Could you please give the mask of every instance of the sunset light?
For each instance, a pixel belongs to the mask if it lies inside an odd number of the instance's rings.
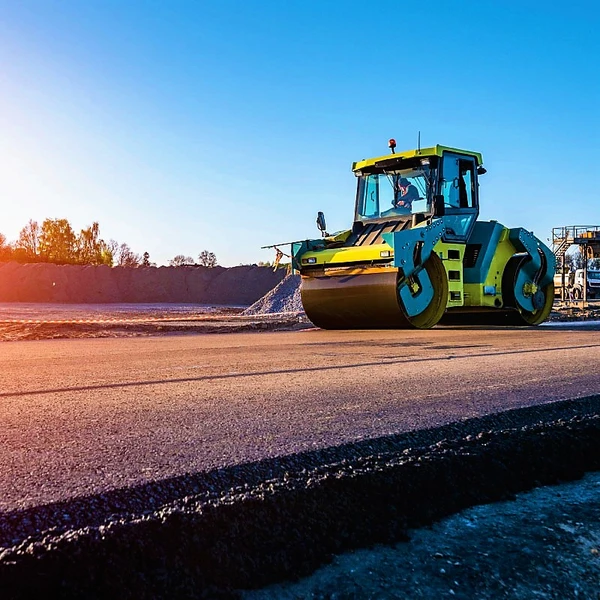
[[[600,200],[596,181],[600,134],[599,2],[416,2],[184,0],[0,0],[0,600],[334,600],[507,600],[600,598]]]

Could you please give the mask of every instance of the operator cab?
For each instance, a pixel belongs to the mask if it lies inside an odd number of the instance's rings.
[[[405,221],[407,227],[416,226],[422,222],[429,222],[443,216],[446,228],[446,240],[466,240],[470,235],[479,211],[477,174],[484,174],[481,154],[439,146],[400,153],[354,163],[353,170],[358,179],[354,231],[360,229],[369,222]]]

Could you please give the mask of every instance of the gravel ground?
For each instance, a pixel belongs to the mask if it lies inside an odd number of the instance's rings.
[[[600,320],[600,300],[593,300],[588,302],[587,306],[583,308],[582,303],[578,304],[573,303],[567,304],[556,301],[554,307],[549,319],[551,321],[573,321],[596,320]]]
[[[298,582],[279,584],[243,594],[243,600],[385,600],[440,599],[444,598],[490,600],[509,598],[514,600],[545,599],[598,599],[600,584],[600,472],[585,475],[581,481],[546,487],[517,495],[515,500],[477,506],[445,519],[429,527],[409,531],[410,541],[343,554],[335,557],[330,564]]]
[[[136,320],[168,318],[172,317],[191,318],[200,318],[205,316],[229,314],[239,314],[244,310],[245,306],[232,306],[178,303],[120,303],[86,304],[30,303],[16,303],[0,303],[0,321],[31,320],[82,320],[96,321],[126,319]]]
[[[304,329],[312,326],[304,313],[300,296],[300,278],[296,275],[289,275],[263,297],[249,307],[189,304],[72,304],[0,303],[0,341],[103,337],[131,337],[193,333],[225,333],[247,331]],[[600,320],[600,301],[595,301],[585,308],[557,303],[547,323],[570,322],[591,322]]]
[[[212,333],[226,333],[248,331],[272,331],[306,329],[312,326],[302,310],[297,276],[289,276],[264,297],[248,308],[181,304],[103,304],[93,305],[0,303],[0,341],[33,340],[75,338],[133,337],[157,335]],[[567,322],[595,323],[600,320],[600,306],[592,305],[585,309],[573,306],[557,306],[547,324]]]
[[[301,329],[312,326],[301,313],[264,314],[256,316],[243,316],[244,307],[188,304],[70,304],[0,303],[0,341],[120,337],[136,337],[154,335],[166,335],[190,333],[226,333],[248,331]]]

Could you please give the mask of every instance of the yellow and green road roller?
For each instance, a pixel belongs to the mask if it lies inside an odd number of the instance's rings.
[[[498,325],[538,325],[549,316],[554,298],[553,280],[556,259],[550,249],[524,228],[508,228],[495,221],[479,221],[479,177],[485,173],[482,154],[439,145],[396,153],[394,140],[389,140],[390,154],[353,163],[352,170],[357,180],[354,221],[351,229],[330,235],[326,231],[324,215],[320,212],[316,221],[323,237],[292,243],[292,266],[301,276],[301,296],[306,315],[316,326],[327,329],[402,328],[430,328],[439,323]]]

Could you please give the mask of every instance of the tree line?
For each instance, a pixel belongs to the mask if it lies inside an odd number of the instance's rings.
[[[106,241],[100,237],[100,226],[96,222],[76,233],[67,219],[45,219],[40,226],[37,221],[30,220],[20,232],[17,241],[8,242],[6,236],[0,233],[0,262],[14,261],[22,263],[43,263],[85,265],[99,265],[133,267],[157,266],[150,261],[149,253],[137,254],[125,243],[119,243],[114,240]],[[198,255],[198,264],[190,256],[178,255],[169,261],[169,266],[198,265],[209,267],[217,267],[217,259],[214,253],[204,250]]]
[[[169,266],[198,266],[198,265],[210,268],[216,267],[218,265],[216,256],[214,253],[204,249],[198,256],[198,263],[190,256],[186,256],[182,254],[179,254],[169,261]]]
[[[100,225],[96,222],[76,233],[67,219],[45,219],[41,225],[36,221],[30,220],[20,232],[17,240],[9,243],[4,234],[0,233],[0,261],[14,261],[22,263],[37,263],[41,262],[59,264],[98,265],[137,267],[138,266],[150,266],[149,255],[146,251],[143,255],[136,254],[126,243],[119,243],[114,240],[106,241],[100,237]]]

